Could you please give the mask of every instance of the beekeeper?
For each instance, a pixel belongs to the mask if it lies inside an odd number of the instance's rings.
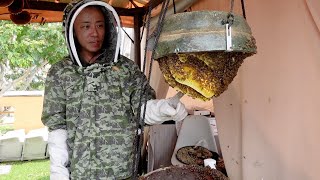
[[[187,111],[181,102],[174,108],[170,106],[167,99],[156,100],[154,91],[149,85],[145,76],[134,62],[119,54],[119,17],[111,6],[101,1],[85,0],[67,5],[65,10],[63,23],[69,55],[51,67],[47,75],[43,108],[42,121],[49,129],[48,145],[50,156],[50,179],[56,180],[73,179],[79,180],[84,179],[127,179],[131,177],[132,166],[134,157],[134,142],[137,116],[140,102],[146,102],[145,123],[150,125],[159,124],[167,120],[179,121],[187,117]]]

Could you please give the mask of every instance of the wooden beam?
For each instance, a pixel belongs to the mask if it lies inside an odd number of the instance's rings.
[[[135,62],[139,67],[141,70],[141,49],[140,32],[140,28],[142,24],[142,16],[141,16],[137,14],[137,15],[134,16],[134,60]]]
[[[56,11],[61,11],[61,13],[68,4],[66,3],[58,3],[42,1],[28,1],[28,5],[24,8],[27,9],[41,10]],[[133,8],[129,9],[123,8],[114,7],[119,16],[135,16],[136,14],[143,15],[146,13],[145,8],[141,7]]]
[[[141,7],[133,8],[130,9],[120,8],[115,7],[115,9],[119,15],[120,16],[134,16],[136,15],[143,16],[146,12],[145,8]]]
[[[58,3],[43,1],[28,1],[27,5],[23,8],[26,9],[42,10],[55,11],[63,11],[64,9],[67,5],[67,3]]]

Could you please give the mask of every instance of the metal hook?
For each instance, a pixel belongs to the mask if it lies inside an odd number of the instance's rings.
[[[232,33],[231,35],[232,29],[230,24],[229,26],[228,22],[226,25],[225,23],[226,37],[226,51],[233,51],[232,48]]]

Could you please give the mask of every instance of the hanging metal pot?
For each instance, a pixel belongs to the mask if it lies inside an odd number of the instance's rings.
[[[160,67],[165,79],[170,86],[194,98],[200,99],[205,101],[218,96],[225,91],[236,75],[240,66],[245,58],[254,54],[257,52],[256,47],[255,40],[252,35],[251,30],[246,21],[242,16],[234,15],[230,24],[232,28],[226,27],[226,20],[230,13],[221,11],[196,11],[194,12],[178,13],[165,18],[160,36],[154,50],[154,57],[159,63]]]
[[[155,50],[155,59],[172,54],[181,53],[217,51],[226,51],[226,35],[225,26],[222,21],[228,16],[228,12],[220,11],[196,11],[192,12],[180,13],[168,16],[164,20],[162,31]],[[232,29],[232,50],[236,52],[252,53],[256,53],[256,48],[255,41],[250,28],[246,21],[242,16],[234,15],[233,25],[231,25]]]
[[[31,16],[29,12],[27,11],[23,11],[21,12],[16,14],[12,14],[10,15],[10,19],[16,24],[21,25],[29,23],[31,20]]]
[[[6,7],[12,4],[14,0],[1,0],[0,3],[0,7]]]
[[[14,0],[12,4],[8,7],[9,12],[12,13],[18,13],[22,12],[22,11],[24,7],[24,0]]]

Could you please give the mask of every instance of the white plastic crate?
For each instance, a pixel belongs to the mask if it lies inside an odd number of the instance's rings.
[[[38,129],[32,130],[27,134],[25,139],[23,151],[22,156],[22,160],[26,160],[43,159],[47,158],[47,148],[48,132],[47,128],[40,128],[42,129]]]
[[[9,161],[14,161],[21,160],[22,153],[25,136],[25,130],[23,129],[19,129],[21,130],[16,130],[7,132],[7,133],[0,137],[0,162]]]

